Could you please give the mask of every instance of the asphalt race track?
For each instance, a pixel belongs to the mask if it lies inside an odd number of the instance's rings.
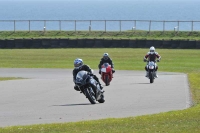
[[[144,77],[145,73],[144,71],[122,71],[116,70],[116,72],[110,86],[104,86],[106,103],[91,105],[84,95],[73,89],[72,70],[68,69],[8,69],[0,68],[0,77],[22,77],[26,79],[4,81],[0,81],[0,127],[19,125],[25,125],[47,123],[73,122],[78,121],[99,119],[108,118],[117,118],[135,116],[165,112],[173,110],[181,110],[190,107],[191,101],[187,76],[186,74],[165,72],[158,72],[159,79],[158,77],[153,84],[150,84],[148,78]],[[93,72],[100,78],[97,69]],[[102,84],[104,83],[100,80]]]

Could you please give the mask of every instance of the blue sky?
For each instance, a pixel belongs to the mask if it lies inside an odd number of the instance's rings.
[[[173,1],[185,2],[189,2],[200,1],[198,0],[95,0],[96,1],[103,1],[101,2],[106,1],[123,1],[121,2],[126,1],[152,1],[157,2],[168,1],[175,2]],[[26,2],[31,1],[39,1],[37,2],[44,1],[95,1],[93,0],[1,0],[0,1],[7,1],[12,2],[17,1],[21,1],[25,2],[26,1]]]

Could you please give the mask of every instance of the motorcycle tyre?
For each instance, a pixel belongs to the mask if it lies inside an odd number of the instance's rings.
[[[101,95],[101,99],[97,101],[100,103],[104,103],[105,102],[104,95]]]
[[[105,77],[105,82],[106,86],[109,86],[109,76],[107,74]]]
[[[153,83],[154,81],[153,72],[149,72],[149,75],[150,83]]]
[[[95,96],[94,96],[90,93],[89,89],[85,89],[85,94],[88,99],[89,100],[91,104],[96,104],[96,101]]]

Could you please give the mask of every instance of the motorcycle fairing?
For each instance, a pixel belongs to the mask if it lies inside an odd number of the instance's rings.
[[[105,72],[106,74],[106,68],[101,68],[101,72]]]
[[[84,71],[80,71],[77,73],[76,80],[75,82],[79,85],[81,85],[79,86],[83,85],[87,83],[88,75],[89,77],[88,72]]]
[[[101,90],[99,85],[96,80],[95,80],[92,78],[90,78],[90,82],[95,88],[96,86],[96,90],[93,91],[96,91],[96,99],[99,100],[101,99]]]

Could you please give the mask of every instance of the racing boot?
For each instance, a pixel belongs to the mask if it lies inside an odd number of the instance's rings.
[[[99,83],[100,88],[102,93],[106,91],[103,90],[103,86]]]
[[[114,71],[116,70],[112,69],[112,78],[114,78],[113,74],[116,72]]]
[[[76,91],[80,91],[78,86],[76,85],[75,84],[74,88]]]
[[[149,72],[147,70],[146,73],[145,77],[149,77]]]
[[[157,71],[155,71],[155,77],[158,78]]]

